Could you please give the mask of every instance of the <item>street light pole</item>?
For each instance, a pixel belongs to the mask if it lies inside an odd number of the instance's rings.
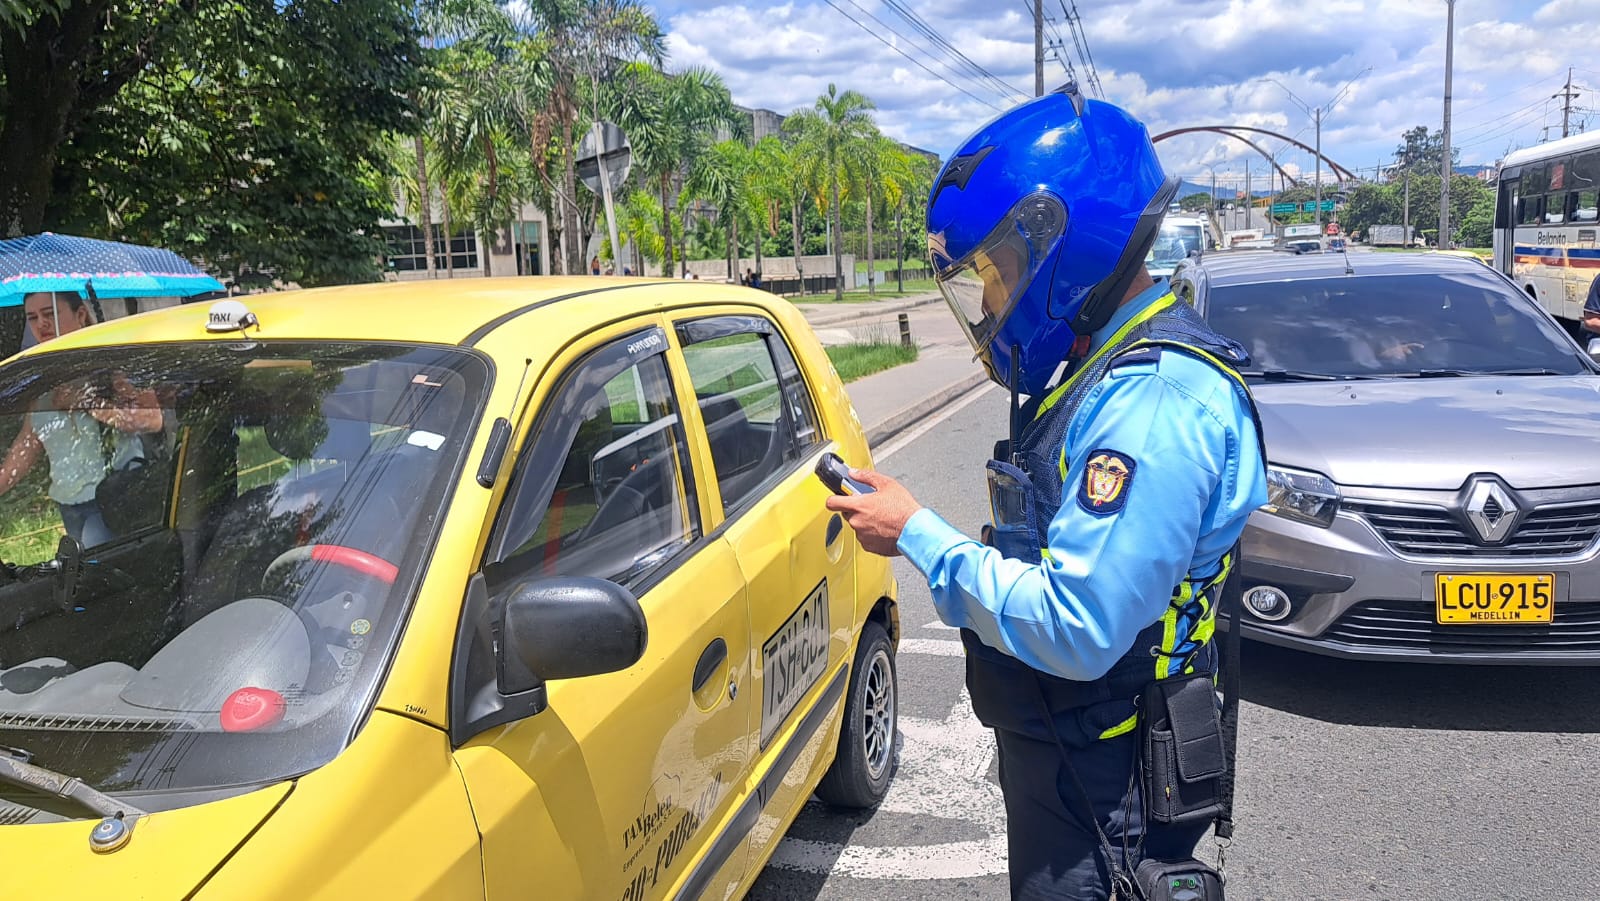
[[[1451,106],[1453,55],[1453,17],[1455,0],[1447,0],[1447,28],[1443,109],[1440,218],[1438,242],[1440,250],[1451,247],[1449,215],[1450,179],[1452,173],[1451,146]]]
[[[1319,238],[1323,232],[1321,197],[1321,167],[1322,157],[1320,149],[1320,127],[1322,108],[1318,107],[1315,111],[1314,116],[1316,136],[1315,141],[1315,202],[1314,206],[1315,214],[1315,221]]]
[[[1320,149],[1320,130],[1323,111],[1332,112],[1344,95],[1360,77],[1372,69],[1369,65],[1347,82],[1325,105],[1312,108],[1296,95],[1283,83],[1271,78],[1260,79],[1275,84],[1283,90],[1296,105],[1306,113],[1313,116],[1316,133],[1314,157],[1315,156],[1316,185],[1315,220],[1320,235],[1322,228],[1321,186],[1321,163],[1323,159]]]

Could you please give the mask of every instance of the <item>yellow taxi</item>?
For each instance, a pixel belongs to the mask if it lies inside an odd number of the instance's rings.
[[[862,429],[822,348],[792,305],[757,291],[712,283],[588,277],[389,284],[300,291],[157,311],[65,334],[0,366],[0,446],[32,448],[0,481],[0,848],[6,897],[652,899],[739,896],[750,886],[809,795],[847,807],[876,805],[892,779],[896,714],[896,587],[887,561],[862,552],[812,468],[828,450],[861,467],[871,462]]]

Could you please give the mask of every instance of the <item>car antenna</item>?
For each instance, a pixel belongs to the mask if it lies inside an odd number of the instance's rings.
[[[514,417],[518,400],[528,374],[531,369],[532,358],[525,358],[524,368],[517,387],[511,401],[511,407],[506,418],[508,422]]]
[[[1348,254],[1348,240],[1341,246],[1341,250],[1345,265],[1345,276],[1354,275],[1355,273]]]

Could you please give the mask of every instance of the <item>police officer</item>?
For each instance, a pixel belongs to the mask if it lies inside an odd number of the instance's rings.
[[[1213,331],[1142,264],[1179,182],[1165,177],[1144,127],[1114,105],[1082,98],[1071,86],[1014,108],[979,129],[944,167],[931,192],[927,215],[930,254],[939,285],[992,379],[1013,392],[1012,439],[1000,442],[988,468],[994,522],[980,543],[957,530],[889,477],[869,470],[852,473],[876,492],[831,499],[869,552],[904,555],[926,577],[941,620],[963,630],[969,691],[977,717],[995,730],[1008,821],[1010,882],[1013,898],[1103,899],[1143,857],[1177,861],[1191,856],[1208,823],[1166,825],[1148,820],[1139,786],[1136,700],[1156,680],[1217,670],[1212,638],[1216,601],[1249,513],[1267,500],[1260,434],[1248,391],[1235,371],[1249,361],[1242,347]]]

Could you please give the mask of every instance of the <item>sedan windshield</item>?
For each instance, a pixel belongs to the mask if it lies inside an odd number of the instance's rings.
[[[479,358],[461,351],[391,345],[239,343],[106,348],[43,355],[0,368],[0,508],[0,746],[107,792],[225,791],[301,773],[330,760],[349,740],[366,712],[404,615],[488,376]],[[1,784],[0,798],[62,813],[59,801]]]
[[[1242,343],[1251,355],[1250,373],[1280,372],[1355,377],[1419,377],[1437,375],[1522,374],[1578,374],[1592,371],[1567,335],[1541,316],[1529,299],[1484,273],[1468,273],[1350,276],[1213,286],[1205,315],[1214,328]]]

